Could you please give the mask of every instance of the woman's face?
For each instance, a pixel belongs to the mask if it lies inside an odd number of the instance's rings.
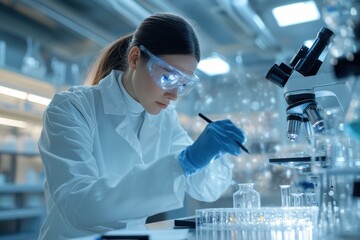
[[[177,100],[177,88],[172,90],[168,91],[163,90],[152,78],[149,73],[147,64],[148,62],[148,58],[139,58],[140,60],[136,63],[136,67],[130,76],[132,89],[130,93],[134,99],[141,103],[147,112],[154,115],[158,114],[163,109],[167,108],[171,100]],[[160,58],[167,63],[173,67],[185,73],[189,74],[193,74],[196,68],[198,63],[196,59],[193,55],[161,55]],[[140,54],[146,54],[144,53],[140,51]]]

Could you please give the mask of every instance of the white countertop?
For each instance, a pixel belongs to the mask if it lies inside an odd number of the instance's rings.
[[[149,236],[149,239],[154,240],[184,240],[188,239],[192,235],[189,231],[189,229],[174,229],[174,220],[165,220],[167,221],[156,222],[148,224],[144,226],[132,227],[124,229],[112,231],[107,233],[106,235],[113,236],[134,236],[145,235]],[[76,238],[76,240],[95,240],[100,239],[101,235],[94,235],[80,238]]]

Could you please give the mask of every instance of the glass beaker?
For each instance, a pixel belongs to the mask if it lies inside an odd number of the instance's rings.
[[[233,207],[236,208],[260,208],[261,204],[260,198],[260,194],[256,191],[253,189],[254,183],[244,183],[242,184],[238,184],[239,188],[233,195]]]
[[[290,207],[290,189],[291,185],[280,185],[281,193],[281,201],[282,207]]]
[[[314,138],[314,142],[312,146],[311,155],[311,169],[314,174],[317,174],[332,168],[344,168],[351,167],[356,165],[356,149],[355,141],[349,136],[344,133],[344,118],[342,110],[338,108],[339,109],[331,109],[327,110],[324,116],[325,127],[325,131],[322,133],[316,133]]]
[[[349,168],[347,169],[333,169],[332,171],[324,172],[321,176],[321,186],[322,192],[320,201],[319,224],[320,230],[323,235],[330,235],[328,234],[343,236],[352,236],[353,233],[359,230],[359,225],[356,207],[354,207],[353,200],[354,181],[360,177],[360,172],[355,168]]]
[[[350,134],[350,136],[360,140],[360,79],[359,77],[356,79],[354,79],[354,86],[349,107],[346,113],[345,118],[345,128],[346,132]]]
[[[44,79],[47,71],[45,63],[43,58],[41,55],[40,50],[40,46],[39,42],[35,41],[30,37],[27,37],[26,40],[27,45],[27,49],[25,55],[23,59],[23,64],[21,69],[24,74],[40,79]]]

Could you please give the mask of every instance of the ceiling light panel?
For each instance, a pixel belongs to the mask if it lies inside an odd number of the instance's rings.
[[[320,19],[320,13],[314,1],[307,1],[305,2],[300,2],[292,4],[280,6],[273,9],[272,12],[279,26],[282,27],[298,24],[307,22],[311,21],[315,21]]]
[[[217,75],[224,74],[228,73],[230,71],[230,67],[228,63],[219,57],[210,57],[200,61],[197,68],[201,71],[209,76],[213,76]]]

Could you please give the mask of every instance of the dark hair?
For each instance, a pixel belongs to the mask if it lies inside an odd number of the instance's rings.
[[[128,67],[127,56],[129,49],[134,46],[144,45],[148,49],[155,55],[176,54],[193,54],[199,62],[200,60],[200,49],[198,39],[191,24],[183,18],[174,14],[164,13],[158,13],[147,18],[141,23],[134,33],[125,36],[112,43],[103,50],[101,54],[92,65],[89,70],[87,81],[89,84],[94,85],[98,84],[100,80],[109,74],[113,70],[117,70],[126,71],[127,67]]]

